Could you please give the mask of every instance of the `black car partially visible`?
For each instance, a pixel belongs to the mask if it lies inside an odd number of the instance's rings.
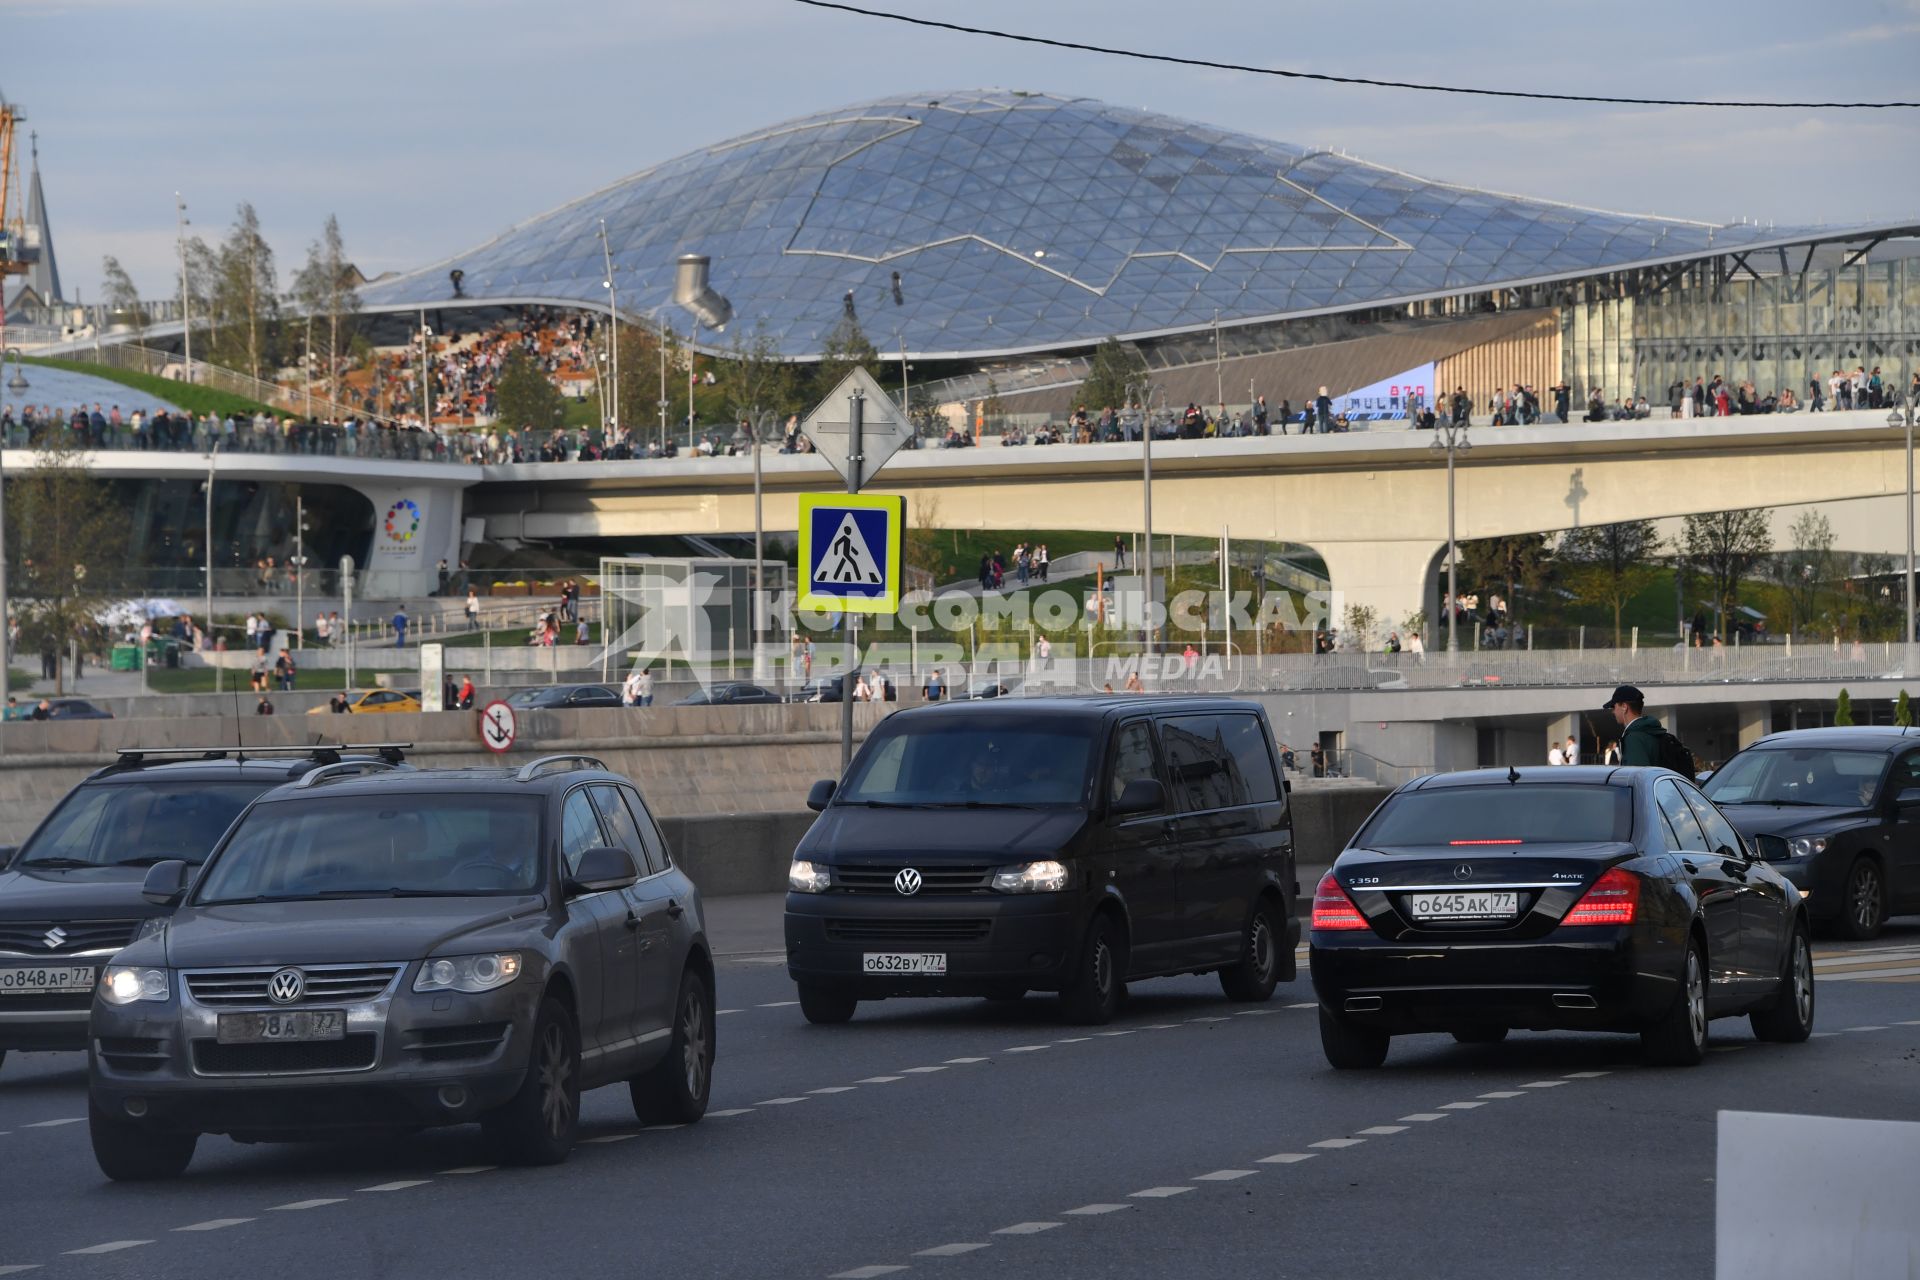
[[[726,682],[698,690],[674,704],[683,706],[776,704],[785,701],[780,694],[757,685],[744,682]]]
[[[1461,1043],[1497,1043],[1512,1029],[1638,1032],[1651,1062],[1692,1066],[1703,1059],[1711,1019],[1748,1014],[1756,1037],[1798,1043],[1810,1035],[1814,997],[1809,934],[1800,895],[1776,870],[1750,855],[1734,828],[1690,782],[1662,768],[1575,767],[1440,774],[1414,780],[1391,795],[1353,838],[1316,889],[1309,934],[1324,1054],[1336,1068],[1376,1067],[1385,1059],[1391,1037],[1422,1032],[1450,1033]]]
[[[1765,861],[1797,886],[1816,932],[1862,941],[1879,935],[1890,915],[1920,911],[1920,737],[1897,728],[1858,726],[1789,731],[1764,737],[1738,754],[1708,780],[1704,789]]]
[[[623,705],[619,692],[605,686],[596,685],[556,684],[518,690],[507,699],[508,703],[517,708],[541,708],[616,707]]]

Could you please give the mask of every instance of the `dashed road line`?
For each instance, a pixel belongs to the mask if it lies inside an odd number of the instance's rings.
[[[1292,1164],[1315,1158],[1315,1153],[1294,1153],[1289,1152],[1275,1154],[1257,1160],[1256,1163],[1265,1164]]]
[[[720,1118],[748,1114],[755,1108],[747,1107],[745,1108],[732,1108],[707,1112],[707,1118]]]
[[[951,1257],[991,1247],[990,1243],[980,1242],[976,1243],[955,1243],[938,1246],[928,1249],[918,1251],[912,1256],[919,1257]]]
[[[1027,1053],[1041,1051],[1051,1046],[1044,1044],[1007,1047],[1003,1052],[1008,1053]]]
[[[1446,1118],[1446,1113],[1440,1112],[1421,1112],[1399,1117],[1402,1122],[1428,1122],[1440,1120]]]
[[[429,1184],[431,1180],[423,1179],[413,1179],[411,1180],[398,1180],[374,1185],[357,1189],[361,1192],[392,1192]]]
[[[1889,1029],[1883,1025],[1863,1025],[1854,1027],[1844,1028],[1848,1032],[1871,1032]]]
[[[1489,1100],[1501,1100],[1526,1096],[1522,1091],[1512,1090],[1505,1091],[1494,1091],[1478,1095],[1479,1098]]]
[[[1128,1209],[1133,1207],[1125,1204],[1095,1203],[1064,1211],[1065,1215],[1076,1216],[1101,1216]]]
[[[155,1243],[151,1240],[120,1240],[64,1251],[64,1255],[97,1255],[111,1253]]]
[[[1071,1037],[1058,1040],[1052,1043],[1058,1045],[1071,1044],[1087,1042],[1091,1037],[1085,1036],[1079,1037]]]
[[[881,1084],[894,1082],[904,1079],[904,1076],[894,1075],[882,1075],[860,1079],[855,1083],[862,1084]]]
[[[22,1129],[38,1129],[58,1127],[82,1122],[86,1117],[68,1117],[30,1123],[21,1126]]]
[[[1220,1182],[1237,1180],[1245,1177],[1254,1176],[1260,1171],[1249,1169],[1222,1169],[1193,1177],[1193,1181],[1212,1182]]]
[[[1191,1186],[1158,1186],[1130,1193],[1130,1198],[1138,1198],[1153,1199],[1168,1198],[1190,1192],[1196,1189]]]
[[[269,1211],[302,1211],[345,1202],[343,1196],[334,1198],[315,1198],[297,1201],[270,1207]]]
[[[1378,1125],[1355,1131],[1359,1134],[1369,1136],[1387,1136],[1407,1131],[1407,1125]]]
[[[178,1233],[191,1232],[198,1233],[224,1229],[255,1221],[254,1217],[244,1217],[240,1218],[219,1218],[179,1227],[172,1229]]]
[[[1455,1111],[1476,1109],[1488,1105],[1483,1101],[1458,1101],[1442,1105],[1441,1110],[1446,1111]]]
[[[499,1167],[496,1165],[474,1165],[451,1168],[439,1171],[440,1176],[455,1176],[470,1175],[494,1171]]]
[[[1564,1077],[1569,1080],[1601,1078],[1612,1073],[1601,1069],[1600,1071],[1584,1071],[1569,1073]]]
[[[968,1065],[991,1061],[985,1057],[961,1057],[958,1058],[946,1060],[947,1065]]]
[[[582,1139],[582,1143],[595,1144],[609,1144],[634,1139],[639,1136],[638,1132],[630,1131],[596,1136]]]
[[[831,1095],[854,1091],[857,1086],[830,1086],[809,1090],[808,1093],[812,1095]]]
[[[757,1005],[758,1008],[774,1008],[791,1007],[800,1003],[795,999],[794,1001],[779,1001],[762,1003]]]
[[[829,1280],[870,1280],[874,1277],[892,1274],[909,1269],[901,1265],[875,1265],[856,1268],[834,1274]]]
[[[1568,1081],[1558,1079],[1529,1082],[1522,1085],[1521,1089],[1544,1089],[1564,1086]]]
[[[944,1065],[930,1065],[901,1069],[903,1074],[929,1074],[949,1069]]]
[[[999,1235],[1029,1235],[1036,1234],[1062,1226],[1063,1224],[1057,1221],[1028,1221],[1014,1224],[1010,1226],[998,1229],[991,1234]]]
[[[1362,1144],[1366,1140],[1361,1138],[1333,1138],[1308,1144],[1314,1148],[1329,1149],[1343,1149]]]
[[[0,1264],[0,1276],[19,1274],[39,1268],[41,1264]]]
[[[803,1096],[794,1096],[777,1098],[761,1101],[755,1106],[777,1106],[794,1104],[803,1102],[808,1099]]]

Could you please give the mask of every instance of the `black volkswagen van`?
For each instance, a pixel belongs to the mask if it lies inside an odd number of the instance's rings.
[[[814,1023],[844,1022],[864,998],[955,996],[1015,1000],[1031,990],[1058,992],[1069,1020],[1096,1025],[1111,1019],[1126,980],[1216,971],[1229,999],[1262,1002],[1296,971],[1295,865],[1287,790],[1263,710],[1255,703],[1223,698],[1057,697],[953,703],[901,711],[876,726],[840,783],[817,782],[807,801],[821,815],[794,852],[785,919],[788,964],[805,1016]]]

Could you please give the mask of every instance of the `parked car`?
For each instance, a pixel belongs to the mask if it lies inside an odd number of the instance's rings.
[[[372,689],[361,691],[348,691],[349,712],[358,714],[377,713],[420,713],[423,709],[417,694],[391,689]],[[320,704],[308,710],[308,715],[321,715],[330,713],[332,709],[330,702]]]
[[[1766,736],[1734,756],[1711,776],[1704,789],[1753,847],[1754,854],[1797,886],[1816,931],[1855,940],[1878,936],[1890,915],[1920,912],[1920,740],[1899,728],[1858,726],[1789,731]]]
[[[1025,678],[1016,676],[978,679],[952,695],[954,701],[980,700],[1016,696],[1022,692]]]
[[[114,718],[111,712],[97,706],[82,698],[69,697],[49,699],[48,720],[93,720]],[[28,708],[28,714],[31,715],[32,708]]]
[[[1110,1020],[1127,981],[1180,973],[1216,972],[1229,998],[1261,1002],[1294,973],[1296,892],[1290,805],[1264,713],[1258,704],[1221,698],[1109,698],[1032,698],[935,704],[897,712],[873,729],[841,783],[816,782],[807,803],[821,815],[795,850],[784,922],[789,967],[804,1015],[815,1024],[845,1022],[862,1000],[933,995],[1017,999],[1030,990],[1057,992],[1069,1020],[1097,1024]]]
[[[675,705],[691,706],[708,705],[735,705],[781,703],[785,700],[780,694],[757,685],[744,682],[726,682],[697,690],[687,697],[679,700]]]
[[[796,702],[816,702],[837,703],[842,700],[843,677],[837,675],[813,677],[791,699]],[[883,674],[881,678],[883,686],[883,701],[896,701],[897,689],[892,679]]]
[[[114,958],[99,982],[92,1011],[89,1120],[96,1161],[112,1179],[168,1178],[186,1169],[201,1133],[226,1133],[247,1141],[298,1140],[479,1121],[510,1160],[537,1165],[565,1160],[575,1140],[581,1091],[625,1081],[637,1116],[650,1123],[693,1123],[706,1111],[714,1053],[713,967],[698,890],[677,866],[634,785],[588,756],[546,756],[519,767],[422,772],[363,762],[325,766],[250,805],[195,876],[184,861],[163,861],[148,871],[143,893],[173,917]]]
[[[203,861],[241,810],[257,796],[359,749],[323,746],[256,749],[243,754],[217,750],[122,750],[114,763],[90,774],[62,799],[19,848],[0,847],[0,1061],[8,1050],[77,1051],[87,1048],[87,1017],[101,964],[156,924],[166,909],[143,898],[140,885],[150,865],[175,858],[192,867]],[[399,747],[378,748],[397,761]]]
[[[1638,1032],[1651,1062],[1693,1066],[1705,1057],[1709,1020],[1747,1014],[1758,1039],[1798,1043],[1809,1037],[1815,1005],[1807,913],[1797,891],[1771,866],[1750,856],[1732,825],[1690,781],[1664,769],[1574,766],[1427,775],[1399,787],[1367,820],[1316,887],[1310,927],[1310,962],[1325,1057],[1336,1069],[1378,1067],[1393,1036],[1437,1031],[1469,1044],[1498,1043],[1511,1029]]]
[[[555,684],[518,690],[507,698],[507,702],[516,708],[618,707],[624,704],[618,691],[601,685]]]

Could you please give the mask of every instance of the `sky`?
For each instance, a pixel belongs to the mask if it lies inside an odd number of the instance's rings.
[[[242,200],[255,204],[287,285],[329,212],[338,216],[350,255],[368,275],[434,262],[577,196],[668,158],[798,115],[894,93],[994,87],[1090,96],[1288,142],[1324,146],[1426,176],[1597,207],[1727,222],[1840,223],[1920,215],[1920,111],[1769,111],[1564,105],[1325,85],[1038,48],[806,8],[789,0],[458,0],[167,0],[0,0],[0,89],[39,134],[41,168],[65,292],[97,299],[102,255],[117,255],[146,297],[175,292],[175,192],[185,198],[193,230],[216,242]],[[864,0],[868,7],[1068,39],[1266,66],[1437,83],[1623,95],[1853,100],[1920,97],[1920,0],[1612,0],[1604,5],[1488,0],[1047,0]]]

